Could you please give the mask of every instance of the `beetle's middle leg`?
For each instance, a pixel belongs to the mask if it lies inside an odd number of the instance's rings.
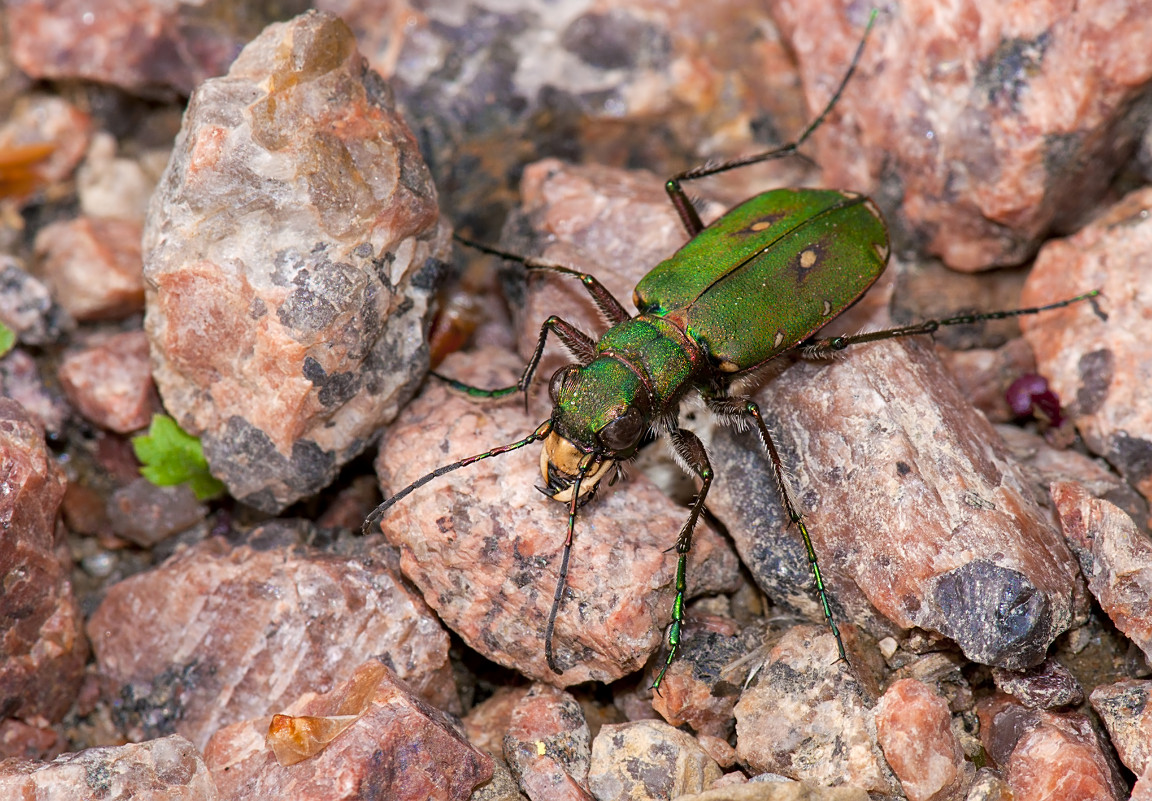
[[[688,472],[693,473],[701,479],[700,490],[691,505],[688,518],[683,525],[677,538],[676,549],[678,556],[675,580],[676,594],[673,603],[672,618],[668,633],[668,656],[651,687],[657,691],[666,671],[672,662],[679,648],[684,618],[684,607],[686,591],[687,560],[691,547],[692,534],[704,507],[707,494],[713,479],[713,471],[703,444],[695,434],[687,430],[673,427],[667,433],[676,461]]]
[[[818,563],[816,552],[807,529],[787,483],[784,464],[765,423],[759,406],[749,397],[705,397],[705,401],[710,410],[723,422],[737,425],[750,417],[768,453],[781,500],[790,522],[796,525],[802,536],[811,569],[818,598],[827,623],[836,639],[839,658],[847,662],[847,658],[841,635],[834,619],[826,588]]]

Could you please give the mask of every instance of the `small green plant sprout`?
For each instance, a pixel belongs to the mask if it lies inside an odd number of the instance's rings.
[[[0,358],[8,354],[16,344],[16,335],[12,330],[2,323],[0,323]]]
[[[199,439],[188,434],[180,428],[173,418],[165,415],[154,415],[147,435],[141,435],[131,439],[136,458],[143,464],[140,470],[143,477],[156,486],[172,486],[187,483],[196,495],[197,499],[203,501],[218,497],[226,492],[224,484],[211,475]]]

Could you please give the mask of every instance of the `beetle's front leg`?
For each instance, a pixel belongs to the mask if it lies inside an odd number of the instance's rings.
[[[672,429],[668,434],[676,460],[687,472],[696,474],[701,480],[701,488],[690,508],[689,515],[678,536],[676,547],[678,557],[675,581],[676,593],[673,604],[672,617],[668,634],[669,654],[651,687],[658,692],[659,686],[679,647],[684,618],[684,606],[686,591],[687,557],[690,551],[693,531],[704,508],[705,500],[713,478],[713,472],[705,448],[697,436],[688,430]]]
[[[496,389],[485,389],[466,384],[434,372],[433,375],[446,382],[455,389],[473,397],[498,398],[520,391],[525,393],[525,404],[527,409],[527,390],[542,357],[549,331],[553,331],[563,344],[582,366],[587,364],[595,358],[595,341],[575,327],[558,316],[552,315],[543,323],[535,350],[517,384]]]

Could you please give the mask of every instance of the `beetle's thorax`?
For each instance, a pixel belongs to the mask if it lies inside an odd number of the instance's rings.
[[[640,315],[613,327],[597,342],[597,351],[604,357],[617,359],[629,366],[644,384],[650,395],[653,414],[669,410],[688,390],[702,370],[706,369],[705,355],[695,342],[671,320],[656,316]]]

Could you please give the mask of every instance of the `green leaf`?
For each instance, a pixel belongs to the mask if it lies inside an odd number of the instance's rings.
[[[13,348],[16,342],[16,335],[12,330],[2,323],[0,323],[0,357],[4,356]]]
[[[134,437],[132,443],[137,458],[142,464],[140,472],[149,481],[157,486],[171,486],[187,482],[199,501],[221,496],[225,491],[225,486],[210,474],[199,439],[184,432],[170,416],[154,415],[148,434]]]

